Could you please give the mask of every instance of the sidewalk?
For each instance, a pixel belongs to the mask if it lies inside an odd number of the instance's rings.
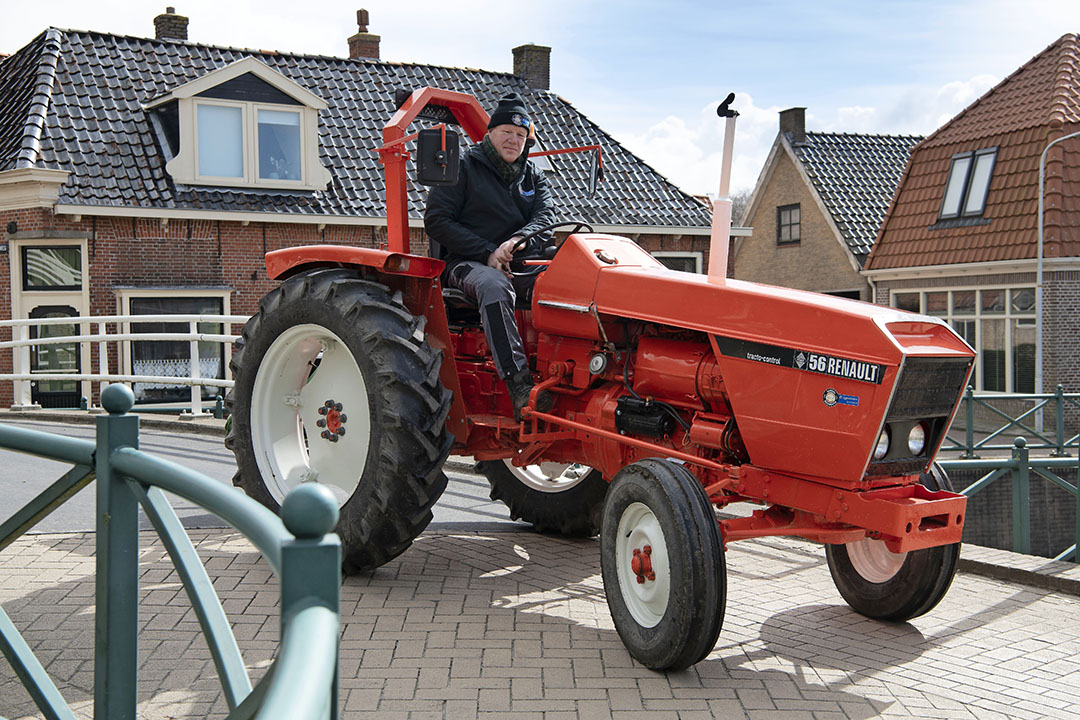
[[[341,718],[513,718],[554,720],[568,718],[665,719],[730,718],[813,720],[884,718],[1076,718],[1080,713],[1080,598],[961,571],[941,606],[922,618],[900,625],[878,623],[854,614],[836,594],[819,548],[801,541],[773,538],[735,543],[728,550],[727,618],[717,646],[706,660],[684,672],[659,675],[632,662],[614,631],[603,596],[597,541],[559,539],[525,532],[482,533],[435,532],[422,535],[404,555],[369,575],[347,578],[342,589]],[[0,601],[41,659],[80,719],[92,713],[93,597],[93,534],[27,535],[0,555]],[[212,662],[176,574],[154,534],[142,534],[140,716],[149,720],[223,717],[226,711]],[[278,586],[269,569],[244,538],[230,530],[191,531],[229,616],[253,681],[265,671],[276,647]],[[0,714],[10,718],[39,717],[8,665],[0,663]],[[969,559],[983,555],[978,549],[963,549]]]

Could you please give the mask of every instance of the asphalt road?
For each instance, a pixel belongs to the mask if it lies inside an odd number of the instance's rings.
[[[528,525],[511,521],[506,506],[488,499],[489,487],[485,478],[472,472],[472,460],[452,456],[445,465],[449,485],[433,511],[432,530],[510,531],[529,529]],[[237,468],[232,453],[225,448],[220,437],[165,432],[143,428],[140,432],[140,449],[185,466],[229,486]],[[61,463],[0,448],[0,486],[3,502],[0,512],[0,521],[7,518],[61,476],[70,467]],[[94,530],[95,485],[91,483],[38,524],[32,533],[85,532]],[[215,516],[181,498],[170,496],[170,501],[187,528],[225,527],[225,523]],[[34,421],[5,422],[9,425],[84,439],[93,439],[95,431],[93,425],[79,425]],[[144,527],[151,527],[144,517]]]

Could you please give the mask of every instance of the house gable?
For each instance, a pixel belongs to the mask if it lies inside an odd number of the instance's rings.
[[[1074,33],[1062,37],[937,130],[914,150],[866,267],[873,271],[961,264],[1030,261],[1037,256],[1039,157],[1050,141],[1080,129],[1080,42]],[[1080,142],[1065,142],[1049,152],[1045,168],[1045,256],[1049,258],[1080,256]],[[943,218],[943,200],[956,158],[997,148],[982,212]]]

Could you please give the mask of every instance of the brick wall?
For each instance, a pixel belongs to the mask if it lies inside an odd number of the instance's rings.
[[[781,151],[771,177],[757,201],[753,214],[743,220],[742,224],[753,228],[753,237],[741,239],[734,258],[734,278],[818,292],[859,291],[861,299],[870,300],[869,285],[854,269],[845,249],[838,240],[789,156]],[[799,244],[777,246],[777,207],[800,204],[801,238]]]

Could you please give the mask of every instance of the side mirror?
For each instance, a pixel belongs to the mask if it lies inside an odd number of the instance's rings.
[[[600,163],[600,149],[598,148],[591,154],[587,190],[587,195],[591,198],[595,193],[597,184],[603,180],[603,169]]]
[[[445,149],[443,145],[443,130],[438,128],[420,130],[417,136],[417,182],[422,185],[433,186],[454,185],[458,182],[460,149],[457,132],[445,129]]]

